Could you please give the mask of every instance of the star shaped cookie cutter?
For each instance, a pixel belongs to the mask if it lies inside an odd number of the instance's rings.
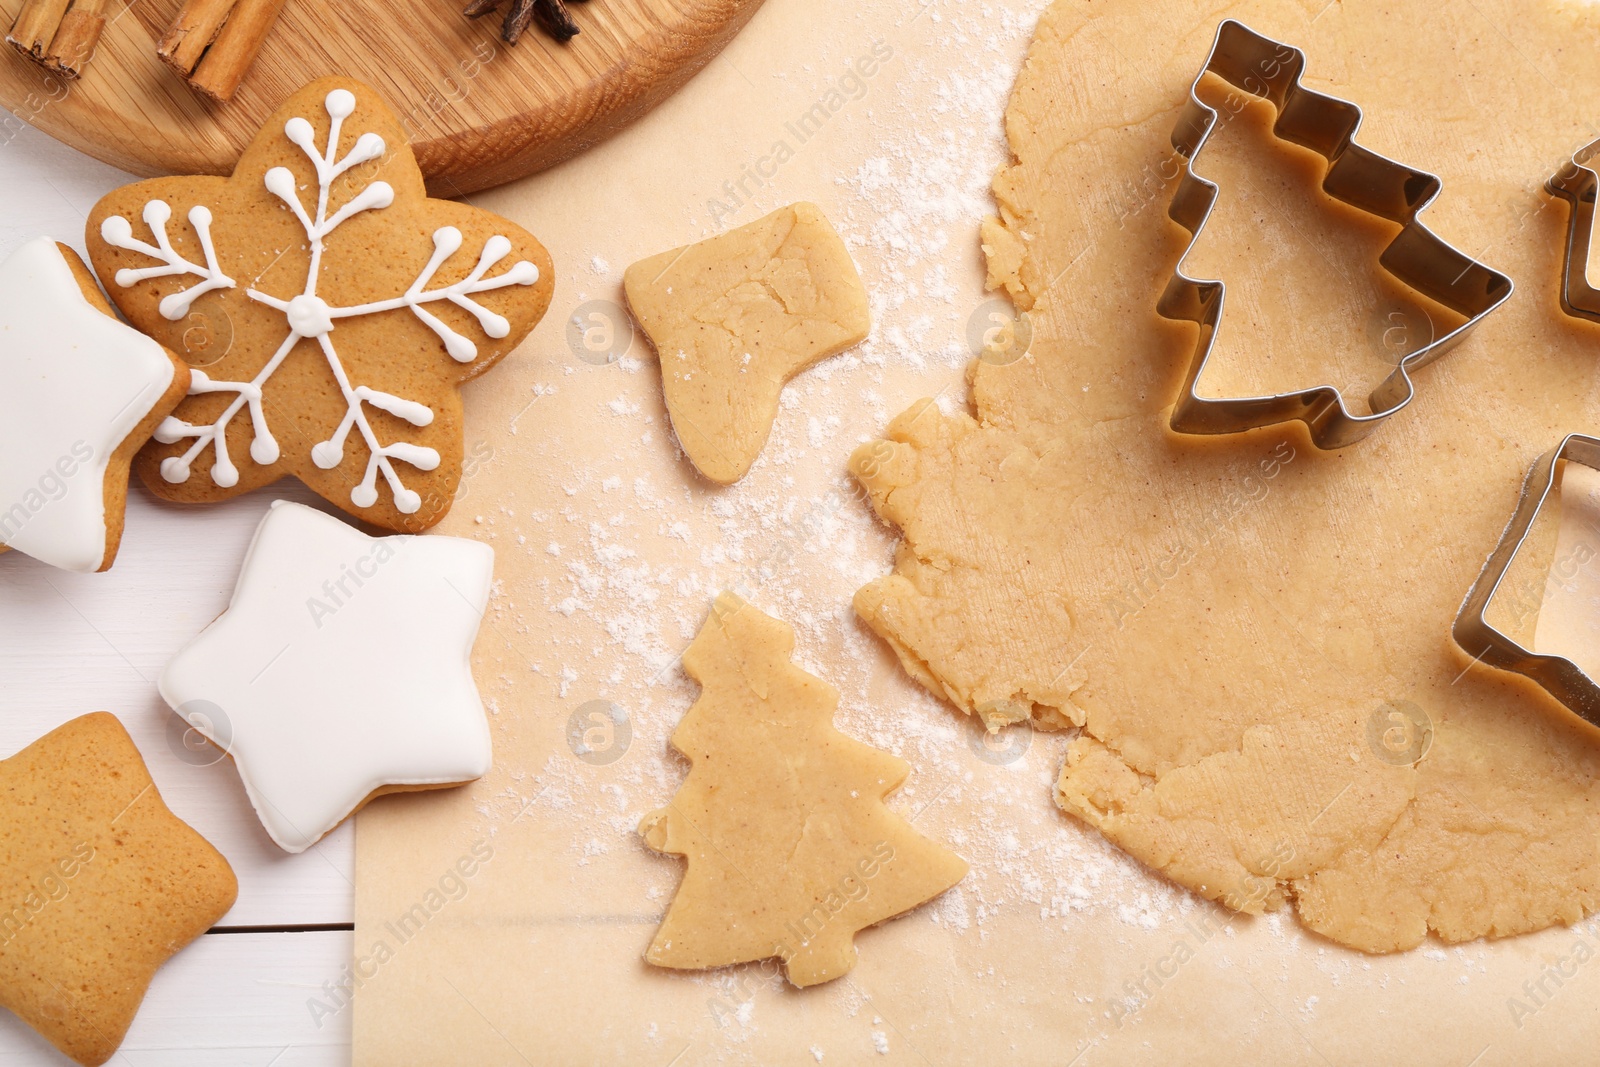
[[[1600,321],[1600,292],[1590,284],[1587,270],[1590,254],[1597,195],[1600,184],[1600,173],[1587,164],[1600,150],[1600,138],[1573,152],[1570,164],[1546,181],[1547,192],[1569,202],[1570,212],[1560,300],[1563,311],[1571,316]]]
[[[1516,510],[1458,611],[1452,630],[1453,640],[1477,662],[1531,678],[1576,715],[1600,727],[1600,685],[1571,660],[1564,656],[1536,653],[1489,623],[1484,614],[1553,488],[1558,461],[1564,460],[1600,470],[1600,438],[1571,433],[1555,448],[1536,459],[1527,474]]]
[[[1299,82],[1306,63],[1304,53],[1229,18],[1220,24],[1211,51],[1195,79],[1172,135],[1172,145],[1184,162],[1168,215],[1191,236],[1156,307],[1161,316],[1199,325],[1197,347],[1169,423],[1174,431],[1190,434],[1225,434],[1297,420],[1305,423],[1317,448],[1335,450],[1360,440],[1409,403],[1415,391],[1410,374],[1444,355],[1513,292],[1511,279],[1453,248],[1418,220],[1443,186],[1438,176],[1395,162],[1354,142],[1363,114],[1355,104],[1308,89]],[[1238,89],[1271,102],[1277,110],[1273,136],[1317,152],[1329,162],[1321,189],[1335,199],[1402,227],[1379,257],[1379,264],[1398,281],[1465,318],[1461,325],[1402,357],[1392,372],[1369,396],[1370,414],[1352,413],[1337,388],[1328,385],[1264,396],[1205,398],[1197,392],[1223,313],[1225,283],[1186,275],[1183,268],[1212,211],[1220,187],[1195,173],[1192,165],[1216,125],[1219,113],[1200,99],[1199,86],[1208,71]]]

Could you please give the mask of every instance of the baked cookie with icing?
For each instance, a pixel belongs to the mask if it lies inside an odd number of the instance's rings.
[[[190,726],[233,757],[251,802],[272,840],[291,854],[305,850],[371,799],[383,793],[457,785],[481,777],[490,767],[491,747],[485,712],[471,673],[470,655],[490,591],[494,550],[474,540],[434,535],[372,537],[319,510],[278,500],[259,525],[228,609],[172,659],[159,679],[160,693]]]
[[[312,82],[285,102],[246,150],[231,178],[187,176],[149,179],[112,191],[95,206],[86,225],[91,260],[117,307],[141,330],[175,349],[193,351],[194,374],[187,397],[135,462],[140,477],[159,497],[182,502],[220,501],[292,474],[350,514],[390,530],[417,532],[441,520],[460,481],[463,437],[459,385],[491,368],[524,338],[548,308],[554,282],[549,257],[534,236],[507,220],[471,206],[429,198],[399,122],[372,89],[344,78]],[[182,344],[197,329],[206,343]]]
[[[0,903],[0,996],[0,1002],[72,1059],[89,1066],[105,1063],[117,1052],[156,971],[179,950],[222,918],[237,899],[237,880],[225,857],[166,807],[134,743],[115,715],[99,712],[73,719],[0,763]]]
[[[25,244],[0,263],[0,503],[0,553],[10,548],[62,569],[91,572],[110,568],[120,546],[130,462],[158,424],[180,401],[189,386],[189,368],[164,347],[118,320],[81,259],[69,248],[43,236]]]

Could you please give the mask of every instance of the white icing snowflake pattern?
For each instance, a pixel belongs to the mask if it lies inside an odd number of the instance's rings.
[[[400,513],[413,514],[421,508],[421,495],[405,487],[393,463],[397,460],[426,472],[440,464],[437,450],[402,441],[382,444],[365,414],[369,405],[419,427],[430,425],[435,413],[426,405],[352,382],[329,336],[337,320],[407,308],[438,336],[450,358],[465,364],[477,358],[477,345],[432,314],[424,305],[446,301],[471,313],[486,336],[497,340],[510,334],[510,322],[471,299],[473,295],[514,285],[532,285],[540,279],[537,265],[522,259],[492,279],[483,276],[512,252],[512,242],[500,234],[489,237],[472,272],[454,284],[428,289],[439,268],[464,242],[460,230],[448,225],[433,232],[433,254],[413,283],[398,297],[345,307],[331,306],[316,293],[325,237],[353,215],[390,206],[395,196],[388,182],[374,180],[332,214],[328,213],[331,184],[351,168],[382,156],[387,148],[382,136],[364,132],[342,158],[338,158],[342,123],[355,110],[355,96],[347,89],[333,89],[323,101],[331,121],[325,150],[317,149],[312,123],[298,115],[285,123],[284,134],[311,160],[319,183],[315,213],[309,212],[299,196],[293,172],[281,165],[265,172],[266,189],[285,203],[305,230],[311,256],[303,292],[287,300],[249,288],[245,295],[284,314],[289,332],[277,350],[251,381],[220,381],[194,369],[189,394],[232,393],[235,398],[211,424],[195,425],[172,416],[165,419],[152,436],[163,444],[193,438],[188,451],[161,461],[160,473],[168,483],[187,482],[193,462],[211,445],[216,456],[209,473],[216,486],[231,487],[240,477],[225,442],[228,426],[241,409],[247,409],[252,423],[251,459],[262,466],[276,463],[281,453],[262,408],[263,387],[302,339],[316,340],[346,401],[346,415],[328,438],[311,447],[311,461],[324,470],[340,465],[349,432],[356,429],[371,454],[363,480],[351,490],[350,499],[358,508],[372,507],[378,499],[377,476],[383,474]],[[117,215],[104,220],[100,234],[109,245],[147,255],[161,265],[117,271],[115,282],[124,288],[152,278],[182,275],[201,280],[162,299],[158,311],[171,322],[182,319],[198,296],[237,285],[219,268],[210,230],[214,216],[206,206],[193,206],[187,217],[205,256],[203,266],[175,252],[166,230],[173,211],[165,201],[151,200],[141,213],[156,243],[138,240],[128,220]]]

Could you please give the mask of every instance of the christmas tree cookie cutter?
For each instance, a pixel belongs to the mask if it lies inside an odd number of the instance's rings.
[[[1168,214],[1191,235],[1156,308],[1164,318],[1194,322],[1200,328],[1196,348],[1169,423],[1174,431],[1190,434],[1225,434],[1297,420],[1305,423],[1317,448],[1335,450],[1360,440],[1409,403],[1416,391],[1410,374],[1444,355],[1512,294],[1512,280],[1454,248],[1431,232],[1418,218],[1443,187],[1438,176],[1400,164],[1354,142],[1363,114],[1355,104],[1308,89],[1299,82],[1306,63],[1304,53],[1229,18],[1219,25],[1211,51],[1196,77],[1172,135],[1172,145],[1184,163]],[[1385,271],[1417,292],[1463,316],[1465,322],[1404,356],[1369,396],[1370,414],[1352,413],[1338,389],[1328,385],[1264,396],[1206,398],[1196,388],[1208,362],[1223,312],[1225,283],[1188,276],[1183,269],[1212,211],[1220,187],[1195,173],[1193,165],[1217,123],[1218,112],[1199,98],[1199,85],[1209,71],[1237,89],[1271,102],[1277,110],[1273,136],[1317,152],[1329,162],[1321,187],[1332,198],[1402,227],[1378,259]]]
[[[1563,460],[1600,470],[1600,438],[1572,433],[1535,461],[1528,472],[1516,510],[1459,609],[1452,628],[1453,639],[1474,661],[1531,678],[1574,714],[1600,727],[1600,686],[1575,663],[1564,656],[1543,654],[1528,648],[1487,621],[1485,613],[1552,490],[1558,463]]]
[[[1563,311],[1570,316],[1600,321],[1600,291],[1591,285],[1587,271],[1590,254],[1597,195],[1600,185],[1600,173],[1587,164],[1600,150],[1600,138],[1574,152],[1568,165],[1546,182],[1546,191],[1570,203],[1569,223],[1560,300]]]

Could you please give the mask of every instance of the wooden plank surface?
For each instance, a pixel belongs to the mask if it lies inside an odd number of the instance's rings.
[[[313,1012],[307,1001],[327,1000],[324,983],[338,980],[351,955],[352,933],[345,931],[289,934],[207,934],[176,957],[157,974],[142,1009],[117,1055],[109,1062],[115,1067],[341,1067],[350,1061],[351,1011]],[[0,1012],[0,1067],[71,1067],[71,1062],[9,1012]]]
[[[217,507],[184,511],[156,501],[138,487],[130,492],[128,528],[116,566],[106,574],[82,575],[59,571],[14,552],[0,558],[0,634],[4,643],[4,685],[0,687],[0,752],[11,754],[66,720],[97,709],[115,713],[131,733],[169,807],[223,852],[240,878],[239,900],[221,923],[228,926],[280,926],[351,922],[353,893],[353,831],[345,825],[313,849],[293,857],[272,844],[249,805],[231,760],[184,745],[184,728],[157,693],[155,683],[167,659],[225,607],[249,538],[272,498],[315,502],[303,487],[284,485]]]
[[[272,498],[313,501],[307,490],[286,483],[220,507],[179,511],[135,487],[130,493],[126,535],[116,566],[104,575],[78,575],[48,568],[18,553],[0,554],[0,755],[8,755],[66,720],[90,710],[112,710],[127,724],[169,806],[224,852],[240,879],[240,897],[223,925],[275,928],[350,923],[353,909],[353,831],[346,826],[298,857],[272,846],[250,808],[231,763],[182,758],[171,742],[169,713],[152,684],[170,654],[224,608],[253,528]],[[338,977],[350,958],[350,932],[207,934],[160,970],[124,1048],[111,1063],[129,1067],[326,1067],[349,1063],[350,1020],[346,1011],[315,1024],[305,1001]],[[0,139],[0,186],[7,198],[0,216],[0,258],[36,235],[48,234],[81,249],[84,218],[98,196],[131,178],[30,129]],[[69,1064],[13,1015],[0,1010],[0,1067]]]
[[[71,82],[45,72],[8,47],[0,57],[0,101],[13,115],[0,131],[0,144],[22,123],[31,124],[103,161],[138,174],[230,172],[242,148],[284,97],[315,77],[339,72],[371,83],[401,116],[435,196],[465,195],[550,166],[603,139],[657,104],[707,63],[759,7],[760,0],[596,0],[571,6],[581,33],[564,46],[533,28],[512,48],[499,40],[497,15],[470,22],[459,13],[465,0],[290,0],[235,97],[224,105],[206,101],[155,56],[155,43],[180,7],[181,0],[116,0],[94,59],[81,79]],[[0,18],[9,28],[24,0],[0,0]]]

